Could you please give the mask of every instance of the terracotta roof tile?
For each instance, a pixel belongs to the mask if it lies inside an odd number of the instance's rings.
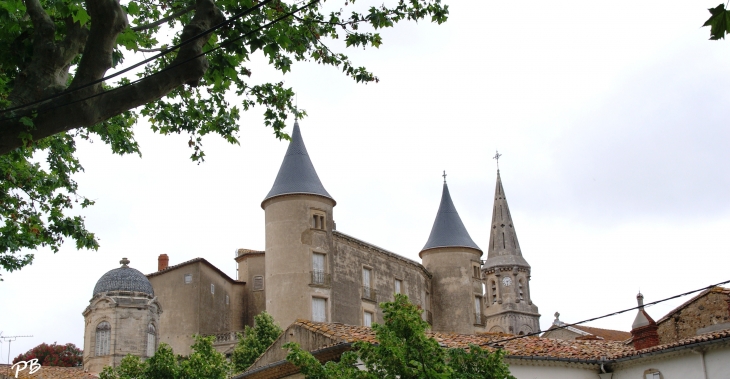
[[[583,331],[591,334],[597,337],[603,338],[604,340],[611,341],[624,341],[632,337],[630,332],[614,330],[591,327],[580,325],[576,325],[572,327]]]
[[[588,360],[600,360],[602,356],[612,360],[706,341],[710,341],[725,338],[730,338],[730,329],[705,334],[685,339],[669,344],[661,345],[637,351],[630,345],[619,341],[601,340],[564,340],[536,337],[521,338],[499,343],[500,341],[514,336],[500,333],[456,334],[427,332],[428,336],[433,338],[443,346],[451,348],[467,348],[471,344],[492,350],[495,343],[506,351],[508,356],[519,357],[543,357]],[[334,323],[323,323],[304,320],[297,320],[294,324],[316,333],[327,335],[341,343],[350,343],[358,341],[376,342],[374,331],[370,328],[362,326],[356,326]]]
[[[98,378],[96,376],[84,371],[81,367],[65,367],[43,366],[40,369],[32,374],[29,373],[29,368],[18,372],[18,379],[87,379]],[[15,368],[11,369],[11,365],[4,364],[0,366],[0,379],[11,378],[15,378]]]

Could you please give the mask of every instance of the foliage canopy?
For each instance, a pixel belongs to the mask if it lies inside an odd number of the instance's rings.
[[[51,345],[43,343],[14,358],[12,364],[22,361],[28,361],[32,359],[38,359],[38,363],[44,366],[73,367],[81,366],[83,361],[83,351],[77,347],[72,343],[68,343],[64,345],[57,345],[55,342]]]
[[[513,379],[506,364],[503,360],[504,353],[501,349],[493,352],[471,345],[468,352],[461,349],[443,349],[436,340],[427,336],[425,332],[429,327],[428,323],[422,320],[420,308],[409,302],[406,295],[396,294],[394,302],[380,303],[384,313],[384,324],[373,324],[377,344],[360,341],[353,344],[353,350],[344,353],[338,362],[330,361],[323,365],[310,353],[304,350],[296,343],[289,343],[283,346],[289,349],[287,360],[298,367],[307,379],[374,379],[378,378],[427,379],[465,378],[470,379]],[[357,368],[360,361],[364,366],[364,370]]]
[[[260,314],[254,317],[254,327],[245,326],[244,336],[239,335],[239,341],[232,354],[231,361],[234,367],[234,372],[243,372],[254,363],[255,360],[280,336],[283,331],[275,322],[272,316],[263,310]]]
[[[218,379],[225,379],[229,377],[231,367],[223,355],[217,352],[213,346],[213,337],[204,337],[196,336],[196,341],[192,346],[193,353],[188,358],[177,358],[168,344],[161,343],[155,355],[143,362],[138,356],[128,355],[123,358],[119,366],[114,368],[107,365],[99,375],[99,379],[195,379],[199,378]]]
[[[72,175],[84,170],[75,155],[77,142],[96,138],[106,143],[114,154],[141,154],[132,129],[141,116],[150,122],[153,131],[164,135],[177,134],[188,135],[192,161],[201,162],[205,156],[201,142],[204,135],[216,134],[233,144],[237,143],[239,114],[258,106],[263,109],[264,122],[278,138],[289,138],[283,131],[287,114],[306,115],[292,105],[294,90],[281,82],[257,82],[249,64],[253,59],[261,59],[284,75],[297,62],[310,61],[336,68],[357,82],[378,82],[378,78],[364,67],[355,65],[344,53],[327,45],[341,39],[346,47],[378,47],[384,42],[378,31],[406,20],[445,23],[449,8],[438,0],[390,0],[388,5],[358,7],[355,0],[336,0],[339,10],[324,11],[325,0],[308,3],[278,0],[125,0],[5,0],[0,2],[0,99],[0,267],[11,272],[31,263],[34,254],[23,252],[45,246],[57,251],[66,238],[75,242],[77,248],[98,249],[98,241],[79,216],[70,215],[76,206],[87,207],[94,203],[80,194]],[[120,69],[144,53],[157,53],[182,42],[186,44],[147,63],[135,77],[104,80],[109,69]],[[231,21],[210,34],[205,32],[226,21]],[[249,12],[236,20],[232,15]]]

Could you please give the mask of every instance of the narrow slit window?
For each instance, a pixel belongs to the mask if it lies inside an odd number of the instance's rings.
[[[109,322],[103,321],[97,325],[96,330],[96,347],[95,355],[100,356],[109,355],[110,353],[109,349],[110,345],[110,338],[111,326]]]
[[[215,292],[215,285],[213,284],[211,284],[210,287],[211,294],[214,294]]]
[[[492,302],[495,303],[497,302],[497,292],[496,281],[493,280],[491,283],[491,290],[492,298]]]
[[[148,357],[152,357],[155,354],[156,350],[156,330],[153,324],[149,324],[148,326],[147,341],[147,347],[146,352]]]

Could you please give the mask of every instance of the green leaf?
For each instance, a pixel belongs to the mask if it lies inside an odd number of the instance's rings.
[[[26,116],[19,118],[19,121],[26,126],[31,127],[35,126],[34,125],[33,120],[30,118]]]
[[[130,2],[127,7],[127,11],[129,15],[137,16],[139,13],[140,9],[136,2]]]
[[[707,26],[711,26],[711,35],[710,40],[715,40],[724,39],[725,34],[730,32],[730,13],[727,9],[726,11],[724,3],[717,6],[718,7],[707,9],[711,13],[711,17],[703,24],[703,27]]]
[[[91,19],[85,9],[79,7],[73,15],[73,18],[72,16],[74,22],[79,22],[82,27],[84,25]]]

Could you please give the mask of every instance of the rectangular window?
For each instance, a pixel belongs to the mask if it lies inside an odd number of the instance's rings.
[[[312,298],[312,320],[316,322],[327,322],[326,311],[326,299],[320,298]]]
[[[259,291],[264,289],[264,280],[263,276],[262,276],[258,275],[260,276],[254,276],[253,285],[253,290],[255,291]]]
[[[213,284],[211,284],[210,287],[211,294],[214,294],[215,292],[215,285]]]
[[[401,294],[402,292],[402,280],[396,279],[395,280],[395,294]]]
[[[190,274],[185,274],[184,277],[184,283],[186,284],[190,284],[192,281],[192,275]]]
[[[319,285],[323,285],[328,284],[326,279],[325,270],[325,254],[313,253],[312,258],[312,284]]]
[[[659,372],[653,372],[655,373],[650,373],[645,375],[645,379],[660,379],[661,377]]]
[[[227,294],[225,297],[226,305],[229,305],[229,297]]]
[[[366,311],[364,311],[363,316],[363,326],[370,327],[372,326],[373,318],[373,313]]]
[[[372,294],[371,279],[371,270],[368,268],[363,268],[363,273],[362,271],[363,279],[363,296],[364,298],[369,299],[373,298]]]
[[[479,325],[483,325],[481,307],[481,297],[476,295],[475,300],[475,323]]]

